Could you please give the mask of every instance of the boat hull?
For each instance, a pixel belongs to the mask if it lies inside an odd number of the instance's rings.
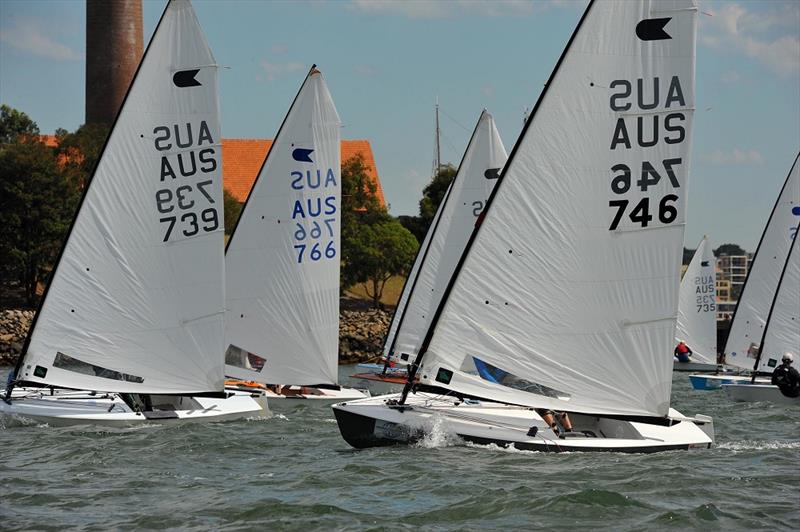
[[[673,364],[673,371],[682,372],[717,372],[721,366],[714,364],[703,363],[687,362],[680,362],[674,359]]]
[[[65,390],[57,390],[53,392],[24,388],[15,390],[9,403],[0,400],[0,414],[24,423],[38,423],[52,426],[95,425],[118,427],[128,427],[146,423],[173,424],[205,422],[217,422],[268,416],[270,411],[265,396],[241,392],[232,393],[225,398],[166,396],[152,395],[154,406],[152,411],[133,410],[118,394]]]
[[[722,388],[729,399],[738,402],[760,402],[765,401],[772,402],[777,404],[793,406],[800,406],[800,398],[791,398],[784,395],[776,385],[768,384],[751,384],[723,384]]]
[[[745,375],[701,375],[689,375],[690,381],[694,390],[706,390],[704,391],[720,390],[723,384],[745,384],[750,383],[752,377]],[[769,383],[768,379],[757,378],[756,383]]]
[[[417,393],[402,406],[391,405],[400,395],[384,396],[333,405],[333,410],[343,438],[352,446],[358,449],[428,441],[452,441],[456,443],[468,442],[481,445],[493,444],[523,450],[557,452],[574,451],[646,453],[680,449],[709,448],[713,442],[713,422],[709,417],[686,418],[671,409],[669,425],[622,420],[592,415],[569,413],[576,431],[560,439],[533,409],[481,401],[460,401],[456,399]]]

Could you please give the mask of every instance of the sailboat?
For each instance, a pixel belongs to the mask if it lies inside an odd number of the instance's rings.
[[[58,425],[91,423],[125,426],[146,421],[206,421],[235,419],[263,414],[267,406],[262,397],[240,392],[225,392],[222,352],[224,334],[223,207],[216,63],[188,0],[169,1],[136,73],[83,196],[15,368],[13,378],[0,405],[0,413]]]
[[[225,373],[232,378],[227,385],[246,389],[263,388],[270,399],[308,399],[330,401],[367,397],[364,391],[338,386],[338,351],[341,190],[340,120],[321,72],[312,66],[294,100],[261,167],[226,249],[226,284]]]
[[[657,1],[591,1],[580,21],[512,151],[484,211],[483,219],[473,231],[411,366],[404,393],[336,404],[332,407],[344,440],[358,448],[417,441],[433,431],[447,432],[470,442],[544,451],[615,451],[642,452],[709,447],[713,441],[713,421],[708,416],[685,417],[670,407],[672,364],[667,356],[674,341],[694,98],[694,75],[697,8],[692,0]],[[568,415],[572,423],[548,422],[552,411]]]
[[[678,371],[717,371],[716,342],[716,262],[708,239],[705,235],[699,244],[681,281],[679,296],[676,342],[683,341],[692,349],[691,361],[687,362],[674,361],[673,370]]]
[[[384,344],[384,356],[388,365],[406,366],[414,360],[461,255],[492,191],[507,158],[507,154],[491,114],[484,110],[479,117],[456,175],[447,190],[433,219],[402,292]]]
[[[727,363],[753,372],[753,377],[744,377],[721,385],[728,397],[738,401],[754,401],[769,400],[782,403],[798,404],[798,399],[784,397],[776,386],[771,385],[768,378],[758,380],[757,375],[770,376],[785,352],[792,353],[796,360],[800,352],[800,277],[798,270],[797,234],[800,220],[800,152],[794,162],[771,214],[753,259],[733,316],[725,351]]]

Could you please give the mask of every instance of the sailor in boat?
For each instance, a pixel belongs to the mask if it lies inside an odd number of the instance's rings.
[[[572,424],[567,412],[555,412],[551,410],[541,409],[535,410],[553,431],[557,435],[561,438],[564,438],[566,433],[572,433],[573,429]]]
[[[779,388],[782,394],[787,397],[796,398],[800,396],[800,372],[791,365],[793,362],[793,355],[787,352],[783,355],[781,365],[776,368],[772,374],[771,383]]]
[[[693,354],[692,350],[688,346],[682,339],[675,348],[674,351],[674,355],[678,360],[679,362],[686,363],[690,362],[690,358]]]

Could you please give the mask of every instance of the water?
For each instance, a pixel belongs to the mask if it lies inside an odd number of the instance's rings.
[[[704,413],[714,417],[718,443],[712,450],[641,455],[572,453],[548,454],[463,445],[449,435],[438,434],[415,446],[354,451],[341,439],[330,408],[305,404],[282,408],[269,420],[169,427],[151,425],[133,429],[57,428],[6,423],[0,427],[0,479],[4,488],[0,504],[0,529],[119,529],[244,530],[250,529],[309,530],[492,530],[577,527],[634,530],[701,528],[709,530],[736,529],[800,529],[800,409],[763,404],[732,404],[719,392],[694,392],[684,374],[674,377],[673,406],[685,414]],[[343,377],[353,373],[353,366],[339,368]]]

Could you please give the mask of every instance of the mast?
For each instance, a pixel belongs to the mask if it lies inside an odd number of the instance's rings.
[[[759,347],[756,359],[754,363],[753,372],[751,379],[751,383],[755,383],[756,377],[762,354],[767,333],[775,306],[785,274],[791,258],[793,250],[795,250],[795,243],[797,239],[797,233],[800,232],[800,223],[798,223],[792,242],[789,253],[787,255],[786,260],[782,269],[781,274],[772,302],[766,321],[763,333],[759,343]]]
[[[436,99],[435,110],[435,145],[434,162],[433,177],[435,178],[438,174],[441,167],[441,160],[440,137],[441,134],[440,129],[439,114],[439,110],[438,95]]]
[[[496,184],[489,197],[482,213],[477,222],[444,292],[417,355],[408,372],[408,376],[398,404],[404,404],[413,385],[418,370],[432,339],[440,318],[456,280],[459,274],[482,225],[482,221],[488,214],[495,198],[502,185],[505,176],[535,116],[564,60],[568,53],[575,38],[578,34],[594,4],[596,0],[591,0],[572,34],[548,80],[544,90],[540,94],[503,168]],[[437,119],[438,117],[438,103],[437,105]]]

